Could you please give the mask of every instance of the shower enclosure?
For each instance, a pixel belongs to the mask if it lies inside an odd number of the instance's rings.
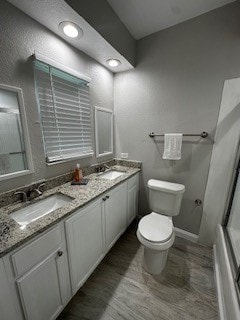
[[[235,284],[239,295],[240,292],[240,159],[236,166],[236,170],[233,184],[230,196],[226,217],[224,223],[224,230],[227,242],[231,257],[230,261],[232,262],[232,267],[233,273],[235,280]]]

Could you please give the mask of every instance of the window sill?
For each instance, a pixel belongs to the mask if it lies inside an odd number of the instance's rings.
[[[35,171],[32,169],[27,169],[29,170],[24,170],[20,171],[7,174],[1,175],[0,176],[0,181],[5,181],[3,180],[11,179],[19,177],[26,175],[29,175],[33,173]]]
[[[99,154],[95,157],[99,158],[113,155],[113,152],[107,152],[105,153]]]

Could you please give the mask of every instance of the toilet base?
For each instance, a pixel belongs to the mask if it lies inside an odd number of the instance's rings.
[[[167,260],[168,253],[168,249],[166,250],[160,251],[149,249],[145,247],[144,249],[143,266],[145,270],[149,273],[154,275],[158,275],[162,272],[165,267]]]

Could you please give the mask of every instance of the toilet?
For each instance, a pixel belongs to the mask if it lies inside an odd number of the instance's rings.
[[[148,273],[156,275],[160,274],[165,267],[169,248],[173,245],[175,237],[173,227],[172,217],[178,215],[180,211],[182,199],[185,189],[185,185],[158,180],[151,179],[148,181],[149,197],[150,207],[152,211],[151,213],[144,216],[140,221],[138,225],[137,234],[138,239],[144,248],[143,267]]]

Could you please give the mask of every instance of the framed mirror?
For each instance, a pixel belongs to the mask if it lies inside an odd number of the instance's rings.
[[[0,84],[0,181],[22,175],[28,174],[33,172],[33,167],[28,133],[24,106],[22,89],[10,86]]]
[[[112,110],[107,109],[103,108],[95,107],[95,131],[96,153],[96,157],[102,157],[108,155],[112,155],[113,153],[113,114]]]

